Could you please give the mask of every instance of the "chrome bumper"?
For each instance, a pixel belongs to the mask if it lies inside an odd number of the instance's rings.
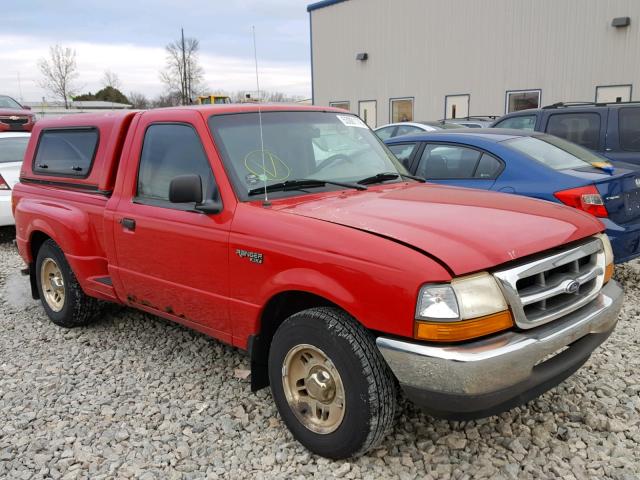
[[[615,281],[610,281],[590,303],[558,320],[531,330],[509,332],[466,344],[442,346],[427,345],[382,337],[377,338],[377,346],[409,397],[437,415],[454,417],[456,413],[496,413],[493,409],[514,401],[523,403],[556,385],[582,365],[596,347],[604,341],[615,327],[623,301],[623,291]],[[567,346],[562,353],[550,356]]]

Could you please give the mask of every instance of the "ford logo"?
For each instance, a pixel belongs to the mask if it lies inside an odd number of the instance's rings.
[[[578,293],[580,287],[580,283],[579,282],[575,280],[570,280],[565,286],[565,292],[569,294],[574,294]]]
[[[21,118],[17,116],[10,116],[9,119],[13,121],[19,120]],[[638,180],[640,179],[636,179],[636,183],[638,183]]]

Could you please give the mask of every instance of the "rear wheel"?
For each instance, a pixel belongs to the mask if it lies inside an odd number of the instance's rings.
[[[35,268],[38,291],[44,308],[51,321],[57,325],[69,328],[86,325],[97,316],[101,308],[101,302],[94,298],[87,296],[82,290],[61,249],[53,240],[49,239],[43,243],[38,252]]]
[[[396,395],[395,382],[370,333],[346,313],[336,308],[323,307],[306,310],[289,317],[278,329],[272,341],[269,356],[269,376],[274,399],[284,422],[297,440],[314,453],[331,458],[345,458],[364,453],[381,442],[392,426],[396,408]]]

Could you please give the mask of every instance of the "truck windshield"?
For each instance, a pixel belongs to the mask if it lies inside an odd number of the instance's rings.
[[[596,164],[596,165],[609,162],[606,158],[601,157],[584,148],[560,138],[548,135],[539,135],[535,136],[526,136],[505,140],[503,143],[539,161],[549,167],[558,170],[581,168]]]
[[[405,169],[365,124],[356,116],[341,113],[308,111],[262,111],[262,140],[264,144],[264,152],[261,148],[259,117],[258,112],[216,115],[209,118],[209,126],[240,200],[255,200],[247,194],[258,187],[302,179],[351,183],[384,172],[408,173]],[[341,187],[328,183],[322,184],[318,181],[312,189],[274,191],[269,197],[300,195],[310,191],[316,192]],[[394,182],[401,181],[400,176],[387,181]]]

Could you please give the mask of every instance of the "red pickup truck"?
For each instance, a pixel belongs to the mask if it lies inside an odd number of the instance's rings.
[[[281,417],[297,439],[317,454],[337,459],[363,453],[380,442],[393,423],[398,390],[435,415],[452,418],[471,418],[493,414],[534,398],[575,372],[615,327],[623,299],[622,290],[614,280],[611,247],[599,220],[575,209],[518,196],[432,185],[410,176],[359,118],[338,109],[294,106],[224,105],[73,116],[36,123],[13,199],[19,252],[28,266],[33,293],[54,323],[67,328],[84,325],[97,316],[104,301],[126,305],[175,321],[250,352],[252,389],[270,386]]]

